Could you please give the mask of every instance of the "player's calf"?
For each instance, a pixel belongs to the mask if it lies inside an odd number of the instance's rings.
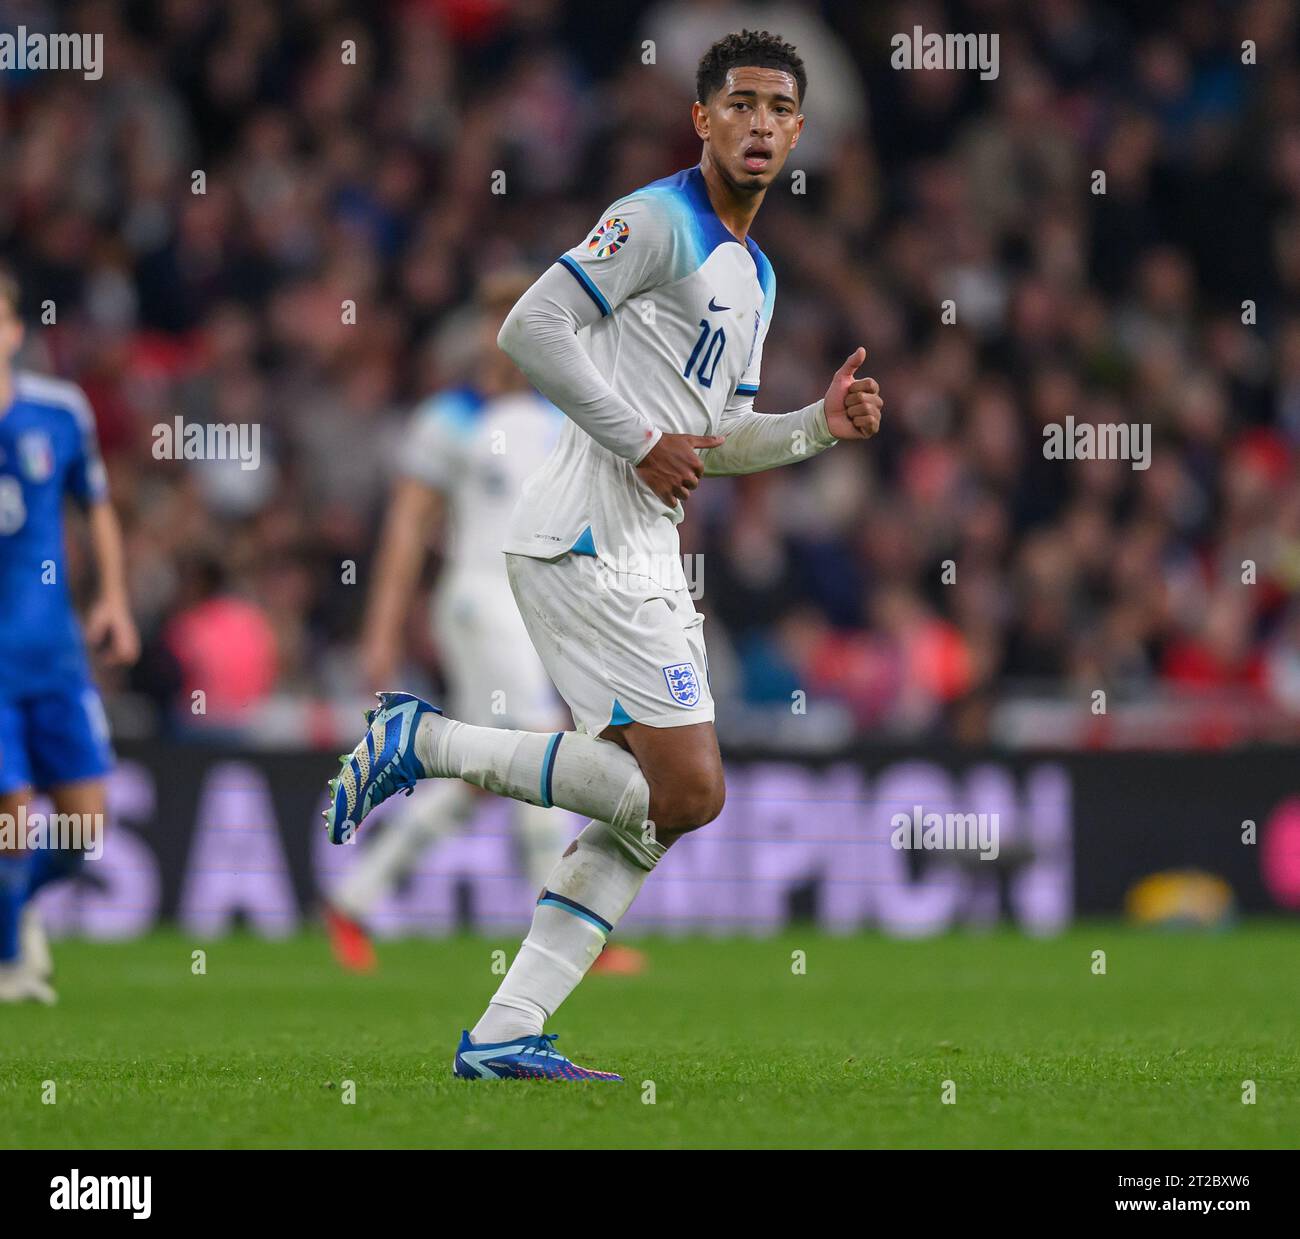
[[[20,925],[22,909],[26,901],[33,856],[17,837],[16,826],[32,794],[26,788],[0,795],[0,825],[8,839],[0,843],[0,968],[15,966],[20,962]]]

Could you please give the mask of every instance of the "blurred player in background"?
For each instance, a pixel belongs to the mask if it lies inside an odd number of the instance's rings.
[[[344,843],[375,804],[422,778],[460,779],[528,803],[555,804],[592,817],[545,881],[528,935],[481,1020],[461,1037],[452,1070],[465,1079],[612,1080],[620,1076],[580,1067],[555,1050],[544,1023],[581,980],[669,845],[718,816],[725,794],[701,624],[684,580],[677,526],[702,476],[755,472],[807,459],[843,440],[866,440],[878,430],[882,404],[875,380],[853,378],[866,353],[859,347],[834,374],[823,398],[798,411],[772,416],[754,411],[762,350],[776,295],[772,267],[747,231],[798,138],[807,76],[795,48],[766,32],[742,32],[718,41],[700,61],[692,122],[703,145],[700,164],[635,192],[610,206],[586,239],[565,254],[519,299],[498,340],[536,387],[568,416],[559,444],[525,486],[504,542],[509,578],[531,640],[574,715],[577,731],[551,733],[489,729],[455,720],[408,693],[383,693],[367,734],[341,768],[326,816],[332,840]]]
[[[91,675],[67,579],[63,508],[69,495],[85,510],[99,593],[86,621],[86,640],[111,663],[130,664],[139,654],[139,638],[129,609],[120,528],[108,498],[92,409],[75,384],[13,369],[12,363],[24,340],[17,282],[0,272],[0,828],[8,827],[9,839],[0,832],[0,1002],[54,1001],[51,958],[30,898],[46,884],[74,876],[102,833],[105,805],[105,776],[113,764],[106,717]],[[46,838],[42,847],[27,847],[18,829],[38,792],[48,793],[57,812],[80,826],[79,846],[68,846],[69,839]]]
[[[433,601],[434,632],[455,716],[480,726],[545,730],[557,725],[561,712],[553,686],[530,642],[508,582],[501,547],[522,483],[552,450],[564,420],[560,411],[535,392],[495,341],[507,312],[532,282],[529,276],[507,271],[488,277],[480,286],[469,382],[433,395],[416,410],[397,462],[398,479],[385,521],[361,647],[362,670],[370,685],[390,684],[400,661],[403,626],[433,529],[442,530],[443,565]],[[370,971],[377,961],[366,925],[374,910],[433,843],[463,828],[486,792],[462,781],[441,780],[403,806],[363,848],[352,871],[326,902],[325,919],[335,959],[349,971]],[[540,891],[567,841],[562,812],[520,801],[512,806],[522,868]],[[636,970],[641,956],[629,947],[610,947],[597,966],[613,971]]]

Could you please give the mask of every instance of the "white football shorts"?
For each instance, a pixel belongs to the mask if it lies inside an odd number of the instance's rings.
[[[439,644],[444,675],[450,693],[445,712],[452,718],[475,725],[549,732],[561,725],[563,710],[550,679],[529,638],[508,583],[498,565],[492,572],[459,572],[439,585],[433,604],[434,635]]]
[[[570,708],[578,731],[597,737],[611,724],[635,722],[658,727],[674,727],[715,720],[703,633],[704,616],[696,611],[688,588],[668,589],[643,576],[611,572],[591,556],[571,553],[551,561],[512,553],[506,555],[508,578],[529,636],[554,684]]]

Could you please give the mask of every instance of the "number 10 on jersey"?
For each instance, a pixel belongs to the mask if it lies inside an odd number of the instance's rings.
[[[720,327],[711,332],[711,324],[706,320],[701,320],[700,325],[701,330],[684,370],[684,376],[690,378],[694,368],[696,378],[700,385],[707,388],[712,386],[713,378],[726,343],[725,330]]]

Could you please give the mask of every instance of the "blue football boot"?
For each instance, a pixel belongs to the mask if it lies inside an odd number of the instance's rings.
[[[558,1037],[554,1034],[535,1035],[499,1043],[474,1044],[465,1030],[454,1059],[453,1073],[457,1078],[497,1080],[512,1079],[622,1082],[623,1078],[615,1073],[597,1071],[578,1066],[551,1047]]]
[[[424,777],[424,769],[415,752],[415,739],[420,720],[427,714],[442,714],[440,710],[409,693],[386,692],[377,694],[380,706],[365,713],[368,731],[351,754],[342,757],[338,776],[330,781],[331,805],[323,814],[330,842],[342,845],[350,841],[365,818],[375,807],[400,790],[410,795],[418,779]]]

